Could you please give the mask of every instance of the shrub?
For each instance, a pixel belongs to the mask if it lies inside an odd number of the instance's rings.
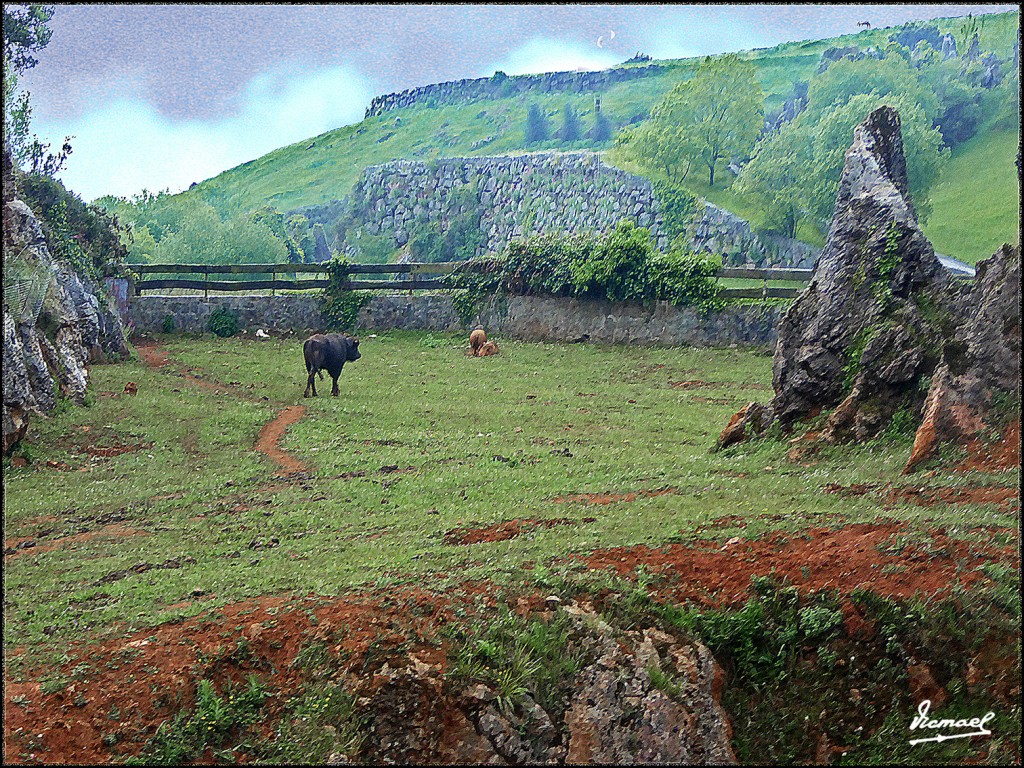
[[[211,332],[221,337],[229,337],[235,335],[238,331],[238,313],[223,307],[219,307],[212,311],[208,319],[207,325],[207,329]]]
[[[679,306],[693,306],[703,313],[722,306],[715,277],[718,264],[687,252],[678,244],[669,255],[660,254],[655,248],[646,229],[636,227],[631,221],[621,221],[614,231],[602,237],[591,234],[557,235],[551,233],[509,243],[501,257],[471,260],[448,277],[449,288],[464,291],[457,300],[460,316],[471,318],[480,299],[491,294],[571,296],[646,303],[664,300]]]

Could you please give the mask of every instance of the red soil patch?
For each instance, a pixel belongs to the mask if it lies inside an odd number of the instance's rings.
[[[448,531],[444,536],[445,543],[452,545],[464,545],[507,540],[538,528],[550,528],[563,525],[576,525],[578,521],[565,518],[555,519],[529,519],[505,521],[489,526],[477,528],[458,528]],[[595,518],[585,518],[581,521],[585,523],[593,522]]]
[[[740,606],[746,601],[751,577],[772,575],[786,579],[802,590],[838,589],[844,596],[861,587],[882,595],[903,598],[919,593],[931,595],[942,591],[955,581],[968,585],[987,578],[974,568],[993,560],[1020,565],[1016,547],[987,545],[952,539],[940,531],[933,531],[931,548],[943,555],[929,555],[909,544],[897,555],[878,550],[893,534],[909,530],[902,523],[880,524],[856,524],[837,529],[810,529],[790,540],[780,532],[756,541],[744,540],[723,546],[715,541],[698,542],[695,546],[675,544],[653,549],[645,546],[610,548],[579,557],[592,569],[611,568],[624,577],[633,574],[639,565],[665,576],[667,581],[656,590],[677,602],[693,602],[706,607]]]
[[[118,523],[106,525],[95,530],[42,542],[37,542],[34,546],[27,548],[18,548],[19,544],[34,540],[30,537],[26,537],[6,540],[4,544],[5,552],[10,549],[16,549],[16,551],[4,556],[13,557],[23,554],[37,554],[51,551],[97,538],[119,539],[124,537],[150,535],[147,531],[131,528]]]
[[[179,709],[193,706],[198,680],[210,678],[221,691],[228,680],[239,684],[252,672],[265,679],[272,694],[264,704],[272,725],[281,716],[285,702],[302,686],[303,670],[294,663],[301,648],[320,642],[345,675],[367,680],[388,661],[405,660],[412,653],[422,662],[444,669],[445,653],[435,639],[439,627],[456,619],[449,607],[452,597],[414,589],[397,589],[362,595],[353,594],[338,598],[266,597],[209,610],[198,616],[90,645],[84,643],[66,649],[71,660],[57,668],[27,669],[22,683],[5,679],[4,763],[34,762],[96,764],[111,762],[115,756],[137,755],[148,738]],[[39,680],[61,674],[71,682],[59,693],[43,694]],[[109,749],[102,740],[117,733],[117,745]],[[469,599],[465,604],[474,610],[487,610]],[[243,639],[252,653],[237,653]],[[81,664],[89,665],[85,673],[72,671]],[[210,754],[199,762],[216,762]],[[263,736],[272,738],[271,725]]]
[[[972,440],[967,447],[968,457],[954,468],[963,471],[976,470],[990,472],[1008,470],[1020,466],[1021,460],[1021,423],[1017,421],[1008,425],[1001,440],[991,445],[987,445],[979,439]]]
[[[263,426],[254,448],[268,455],[282,470],[278,473],[287,475],[308,471],[309,467],[280,448],[278,444],[289,426],[298,421],[306,411],[303,405],[293,405],[285,408],[270,422]],[[138,342],[136,348],[145,363],[151,367],[163,367],[171,363],[167,350],[151,342]],[[198,376],[191,370],[183,367],[178,372],[191,383],[206,389],[220,391],[233,388]]]
[[[874,484],[856,484],[845,486],[830,483],[823,487],[824,493],[835,493],[846,496],[861,496],[871,493],[877,497],[887,509],[901,503],[907,503],[922,506],[933,506],[939,504],[995,504],[1005,512],[1019,505],[1019,493],[1017,488],[998,486],[939,487],[878,485]]]
[[[136,343],[136,349],[145,364],[152,368],[159,368],[170,364],[169,354],[165,349],[154,343]]]
[[[283,437],[288,427],[297,422],[304,415],[305,407],[301,405],[293,405],[285,408],[271,421],[264,425],[260,432],[255,448],[267,455],[280,466],[283,474],[290,474],[307,471],[309,467],[280,448],[277,444]]]
[[[134,444],[120,444],[108,447],[85,446],[80,451],[92,456],[103,457],[112,457],[126,453],[135,452],[153,447],[153,442],[146,443],[141,442]]]
[[[625,493],[610,493],[576,494],[557,497],[551,500],[555,503],[583,503],[597,505],[605,505],[620,502],[631,502],[640,497],[654,497],[667,494],[677,493],[677,489],[671,488]]]

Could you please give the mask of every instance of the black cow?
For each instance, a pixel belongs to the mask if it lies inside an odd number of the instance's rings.
[[[332,396],[339,396],[338,379],[345,363],[358,360],[361,356],[358,350],[359,339],[345,334],[317,334],[306,340],[303,347],[305,363],[308,374],[307,385],[304,397],[317,396],[315,385],[315,375],[326,370],[333,379]]]

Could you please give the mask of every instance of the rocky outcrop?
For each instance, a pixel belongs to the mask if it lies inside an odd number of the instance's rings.
[[[3,220],[4,238],[4,283],[3,452],[8,454],[27,433],[30,414],[46,414],[55,407],[58,395],[83,405],[88,384],[88,366],[94,362],[127,357],[128,351],[121,321],[98,287],[79,275],[68,264],[52,259],[37,217],[24,202],[14,197],[13,179],[9,182],[5,171]]]
[[[864,439],[877,433],[915,390],[919,378],[935,368],[938,330],[922,316],[919,299],[935,303],[934,294],[944,288],[947,280],[931,246],[919,228],[909,195],[898,113],[889,107],[877,109],[855,130],[853,143],[847,153],[834,215],[826,243],[807,289],[798,297],[782,321],[773,367],[774,415],[786,430],[799,420],[838,405],[825,430],[829,440]]]
[[[570,679],[561,706],[549,704],[546,711],[527,691],[509,698],[481,682],[459,691],[447,687],[440,667],[410,655],[401,667],[388,664],[356,684],[356,702],[368,725],[363,748],[351,759],[376,764],[731,764],[737,761],[730,745],[731,727],[719,701],[722,674],[707,648],[694,641],[683,641],[652,627],[629,631],[615,630],[588,606],[572,603],[559,610],[570,616],[569,653],[585,660],[583,668]]]
[[[981,431],[992,401],[1001,393],[1019,404],[1020,252],[1007,246],[980,267],[977,285],[957,283],[945,273],[919,226],[909,193],[898,113],[882,106],[855,129],[853,143],[848,150],[828,239],[806,290],[797,298],[780,323],[773,367],[774,398],[767,408],[748,406],[735,416],[719,439],[719,447],[741,440],[776,420],[784,431],[791,431],[796,423],[833,408],[814,439],[832,443],[866,441],[883,431],[899,410],[917,419],[925,415],[909,469],[933,453],[938,442],[964,439]]]
[[[941,360],[932,377],[911,456],[905,468],[908,473],[935,455],[942,443],[965,445],[991,428],[1000,428],[1007,415],[999,407],[1018,399],[1021,381],[1020,250],[1005,244],[994,256],[979,263],[976,284],[962,292],[952,307],[959,322],[953,336],[943,344]]]
[[[654,64],[642,67],[615,68],[598,71],[581,72],[571,71],[507,77],[500,72],[488,78],[463,79],[424,86],[374,97],[365,112],[364,119],[420,103],[441,104],[467,103],[474,100],[504,98],[524,93],[543,93],[566,91],[574,93],[601,90],[617,83],[630,81],[660,74],[664,71],[664,66]]]

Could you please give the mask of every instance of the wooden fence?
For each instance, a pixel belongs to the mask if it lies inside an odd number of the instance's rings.
[[[278,290],[308,290],[325,288],[330,283],[326,277],[303,278],[299,275],[327,275],[322,264],[243,264],[229,265],[163,264],[131,265],[137,275],[199,274],[201,279],[171,278],[137,279],[134,284],[135,294],[162,289],[190,289],[203,291],[205,296],[211,291],[241,291],[270,290],[272,294]],[[447,287],[445,281],[437,278],[451,272],[460,262],[354,265],[350,266],[348,288],[352,290],[385,289],[405,291],[441,289]],[[812,269],[721,268],[717,277],[724,279],[754,279],[763,281],[763,286],[739,288],[723,287],[720,292],[724,298],[793,298],[801,288],[769,286],[768,281],[805,282],[810,279]],[[270,279],[211,280],[209,276],[228,275],[270,275]],[[390,279],[365,279],[360,276],[378,276],[393,275]]]

